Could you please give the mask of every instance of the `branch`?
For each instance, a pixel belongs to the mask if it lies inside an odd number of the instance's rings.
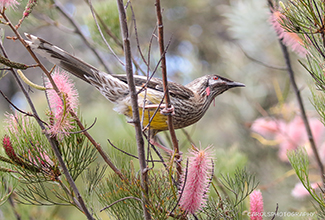
[[[278,37],[282,52],[285,60],[287,71],[289,75],[290,81],[294,91],[301,113],[302,118],[304,123],[308,138],[309,142],[314,154],[318,166],[320,171],[320,174],[323,184],[324,187],[325,185],[324,167],[323,165],[319,155],[317,149],[314,138],[312,134],[311,130],[305,110],[301,95],[300,96],[300,91],[297,86],[295,79],[295,76],[292,68],[290,59],[288,51],[282,40],[284,40]],[[274,6],[271,0],[268,0],[268,3],[271,10],[273,10]],[[324,56],[319,48],[318,48],[314,45],[318,51],[319,52]]]
[[[138,106],[137,93],[133,76],[131,49],[129,37],[128,27],[126,14],[123,3],[123,0],[117,0],[117,4],[118,6],[120,23],[123,40],[123,45],[125,56],[125,67],[127,76],[127,80],[130,92],[133,118],[133,122],[135,127],[135,133],[138,153],[140,166],[141,182],[141,187],[142,185],[144,195],[142,195],[142,203],[144,216],[146,220],[152,219],[146,206],[148,202],[146,198],[148,194],[148,189],[147,180],[148,182],[147,167],[145,157],[144,141],[142,135],[142,131],[141,126]]]
[[[110,167],[121,179],[126,181],[127,180],[120,170],[116,167],[107,155],[103,150],[101,147],[93,138],[87,131],[77,116],[73,111],[70,111],[70,113],[74,118],[78,125],[81,130],[83,130],[84,135],[87,137],[90,142],[94,145],[96,149],[102,157],[104,160]]]
[[[56,139],[45,133],[46,136],[53,150],[53,151],[57,158],[65,176],[69,184],[78,200],[79,204],[77,204],[87,217],[87,218],[92,220],[93,218],[86,206],[86,205],[81,196],[78,189],[69,172],[65,163],[64,162],[62,157],[58,148]],[[8,18],[2,10],[1,14],[3,18],[7,23],[11,30],[14,32],[18,39],[25,47],[31,55],[36,62],[47,76],[52,84],[54,90],[60,95],[59,91],[50,74],[46,69],[40,62],[36,56],[31,49],[24,40]],[[32,111],[35,118],[42,130],[46,129],[42,122],[39,118],[38,114],[30,98],[28,93],[21,82],[16,72],[11,68],[10,70],[19,86],[23,92],[30,107]],[[8,59],[8,57],[2,43],[0,43],[0,46],[4,56]]]
[[[161,63],[162,75],[164,94],[165,92],[165,101],[166,105],[165,109],[167,110],[167,108],[171,108],[169,92],[168,88],[167,73],[166,61],[165,52],[164,40],[163,23],[160,4],[160,0],[156,0],[156,11],[158,26],[158,38],[161,57],[162,58]],[[178,141],[176,135],[173,123],[173,119],[171,114],[170,113],[167,117],[168,128],[170,133],[173,145],[174,150],[176,154],[176,159],[178,162],[180,158],[179,151]],[[181,175],[182,171],[182,168],[180,163],[176,163],[176,167],[178,175]]]
[[[287,48],[283,43],[282,40],[279,40],[280,44],[285,60],[292,87],[293,87],[294,92],[301,112],[302,118],[304,123],[308,138],[319,168],[320,170],[321,178],[323,182],[323,186],[325,185],[324,168],[319,155],[317,149],[314,138],[312,134],[311,130],[305,110],[302,99],[300,93],[300,91],[297,86],[295,79],[294,73],[292,68],[290,59],[289,54]]]

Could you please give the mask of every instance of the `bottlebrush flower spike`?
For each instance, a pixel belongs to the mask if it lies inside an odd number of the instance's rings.
[[[287,18],[281,12],[277,11],[273,11],[270,16],[270,22],[277,34],[279,39],[282,39],[282,41],[286,46],[290,47],[292,51],[296,52],[299,56],[304,57],[308,54],[308,51],[303,47],[304,43],[302,40],[296,33],[288,32],[281,25],[281,20],[285,20]]]
[[[262,194],[260,190],[254,190],[250,195],[250,219],[253,220],[263,220],[263,199]]]
[[[37,2],[37,0],[29,0],[28,4],[27,4],[24,12],[23,15],[25,17],[29,16],[29,15],[32,11],[32,9],[36,6]]]
[[[18,158],[12,146],[9,136],[5,135],[3,139],[3,145],[5,152],[10,159],[14,162],[16,163],[20,163],[21,162],[20,158]]]
[[[22,167],[28,170],[35,172],[39,172],[39,169],[36,167],[25,162],[17,156],[12,146],[12,144],[9,136],[5,135],[3,139],[3,146],[7,155],[11,160],[13,162],[17,165]]]
[[[188,172],[184,171],[182,178],[182,183],[180,187],[180,191],[179,193],[181,197],[179,203],[181,209],[188,213],[192,214],[202,209],[206,203],[206,199],[208,188],[210,183],[211,177],[213,170],[213,164],[211,156],[210,147],[203,150],[194,149],[190,151],[191,156],[189,159]],[[187,172],[187,178],[185,176]]]
[[[18,5],[20,4],[15,0],[0,0],[0,6],[1,8],[6,7],[6,8],[10,7],[14,8]]]
[[[51,121],[50,132],[53,135],[63,134],[68,135],[68,131],[73,128],[72,121],[69,112],[70,111],[76,112],[78,105],[78,95],[77,91],[74,86],[74,85],[69,78],[66,72],[57,70],[52,76],[53,79],[59,90],[61,94],[61,98],[53,89],[48,90],[48,95],[50,106],[53,112],[53,118],[50,118]],[[47,89],[52,87],[49,81],[46,84]]]

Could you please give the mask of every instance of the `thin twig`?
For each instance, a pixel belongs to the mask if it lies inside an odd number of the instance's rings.
[[[34,117],[34,115],[30,113],[24,111],[20,109],[10,101],[10,100],[2,91],[1,89],[0,92],[0,93],[7,102],[14,108],[19,112],[25,115],[32,117]]]
[[[104,160],[110,167],[122,180],[126,180],[125,176],[122,173],[114,164],[103,150],[99,144],[94,140],[92,136],[88,133],[83,125],[77,116],[73,111],[68,112],[73,116],[78,125],[80,129],[84,131],[84,134],[93,145],[102,157]]]
[[[110,29],[108,26],[99,15],[93,7],[93,11],[101,25],[104,31],[105,32],[109,35],[118,46],[123,50],[123,45],[117,37]],[[139,71],[144,74],[144,72],[141,67],[138,63],[134,57],[132,57],[133,64],[134,64],[137,70],[141,70]],[[89,5],[89,1],[87,0],[85,0],[88,5]]]
[[[96,124],[97,118],[95,118],[94,122],[88,127],[82,130],[81,130],[74,132],[67,132],[70,134],[78,134],[83,133],[89,130]]]
[[[114,145],[109,139],[107,139],[109,143],[112,147],[128,156],[135,158],[135,159],[139,159],[138,157],[123,150]],[[147,160],[147,162],[152,162],[152,163],[156,162],[163,163],[165,162],[162,160]]]
[[[110,140],[111,139],[107,139],[107,140],[112,147],[128,156],[132,157],[136,159],[140,159],[138,157],[123,150],[115,146]]]
[[[321,178],[323,182],[323,187],[325,184],[324,167],[321,161],[316,145],[314,138],[312,134],[311,130],[306,113],[302,99],[300,93],[300,91],[297,86],[295,79],[294,73],[292,68],[290,59],[289,54],[287,48],[283,43],[282,40],[279,40],[280,44],[285,60],[287,66],[288,72],[293,89],[300,109],[302,118],[304,123],[308,138],[319,168],[321,176]]]
[[[109,29],[107,25],[99,15],[95,9],[93,7],[93,11],[96,16],[98,20],[102,26],[104,30],[113,40],[117,45],[123,49],[123,43],[121,43],[119,38]],[[89,5],[89,1],[87,0],[84,1]]]
[[[102,38],[102,39],[111,52],[114,56],[119,62],[121,65],[125,66],[125,64],[123,62],[116,54],[109,44],[104,36],[99,24],[98,23],[96,16],[94,12],[93,6],[91,2],[91,0],[88,0],[88,4],[92,14],[94,20],[96,24],[98,30]]]
[[[296,84],[294,72],[292,68],[289,53],[287,48],[288,47],[284,45],[283,41],[284,40],[279,38],[279,42],[285,61],[290,80],[292,86],[301,112],[301,116],[303,120],[307,134],[310,145],[313,151],[314,155],[316,159],[316,162],[319,168],[321,178],[323,183],[323,188],[325,184],[324,167],[320,158],[316,145],[314,138],[312,134],[311,130],[306,113],[300,92]],[[271,0],[268,0],[269,6],[272,12],[273,9],[273,5]],[[321,54],[324,58],[325,57],[319,48],[318,49],[318,50]],[[313,36],[312,34],[313,40],[315,40]],[[314,46],[317,48],[315,45]]]
[[[276,208],[273,216],[271,220],[274,220],[277,215],[278,209],[278,203],[276,203]]]
[[[46,22],[46,26],[50,25],[55,27],[64,32],[64,33],[75,34],[76,32],[76,30],[72,28],[70,28],[60,23],[56,20],[53,20],[48,16],[44,14],[39,14],[41,15],[35,14],[34,15],[35,17],[40,20]]]
[[[142,201],[142,205],[144,217],[147,220],[151,219],[150,213],[147,208],[148,203],[147,199],[148,191],[148,179],[147,166],[145,158],[145,154],[144,141],[142,136],[142,132],[140,120],[138,104],[137,93],[133,76],[132,59],[130,42],[128,28],[126,13],[124,7],[123,0],[117,0],[117,2],[119,13],[119,17],[121,29],[123,40],[123,45],[125,57],[125,67],[127,76],[127,80],[129,88],[131,100],[132,111],[134,127],[135,127],[135,134],[137,146],[138,154],[139,157],[141,186],[143,189]]]
[[[161,62],[162,76],[163,84],[163,88],[165,92],[165,97],[166,109],[171,108],[171,104],[168,87],[167,73],[166,60],[165,54],[164,37],[163,23],[162,16],[162,11],[160,3],[160,0],[156,0],[155,7],[156,5],[156,11],[158,26],[158,39],[159,43],[160,53],[162,59]],[[172,141],[174,150],[176,154],[176,160],[179,161],[180,159],[178,143],[173,123],[173,119],[171,114],[170,113],[167,117],[167,119],[168,127]],[[177,163],[176,166],[178,177],[180,176],[182,172],[182,168],[180,163]]]
[[[189,162],[187,158],[186,164],[186,168],[184,176],[184,179],[182,183],[183,184],[181,189],[179,193],[179,197],[176,204],[172,210],[170,211],[169,215],[171,215],[171,213],[175,210],[179,203],[182,197],[185,187],[187,179],[188,173],[188,164]]]
[[[136,197],[130,197],[132,196],[128,197],[125,197],[118,200],[107,206],[100,210],[100,212],[105,211],[103,210],[107,209],[116,204],[119,202],[130,199],[134,199],[139,201],[142,202],[142,200]]]
[[[247,58],[255,62],[268,68],[280,70],[285,71],[287,70],[286,67],[281,66],[277,66],[269,65],[269,64],[264,62],[252,57],[253,56],[250,56],[246,51],[245,52],[243,48],[239,46],[239,47]]]
[[[191,137],[191,136],[186,129],[184,129],[184,128],[180,130],[183,132],[187,139],[190,143],[191,144],[196,147],[196,145],[192,138]]]
[[[167,52],[168,49],[171,43],[171,37],[165,49],[163,54],[161,54],[161,56],[156,66],[151,74],[149,78],[147,76],[147,82],[144,84],[140,90],[138,90],[137,94],[141,93],[147,86],[151,79],[153,78],[157,71],[160,65],[163,58]],[[147,75],[148,76],[149,74],[149,70],[148,68]],[[150,48],[152,47],[149,47],[149,52],[150,53]],[[148,56],[148,57],[151,55],[149,54]],[[147,59],[149,60],[151,59]]]
[[[132,13],[132,19],[134,24],[135,36],[135,37],[137,44],[138,51],[144,63],[145,63],[149,70],[150,70],[150,68],[149,64],[146,60],[142,52],[139,41],[137,27],[134,11],[132,5],[133,4],[129,1],[130,8]]]
[[[107,72],[108,73],[112,73],[107,66],[104,61],[104,60],[96,48],[93,47],[87,39],[85,35],[82,33],[80,25],[76,22],[72,16],[70,15],[69,14],[59,1],[55,0],[54,2],[57,9],[61,12],[64,17],[69,20],[69,22],[73,25],[75,29],[75,33],[79,35],[84,42],[87,47],[92,51],[97,58],[98,60],[103,66]]]
[[[18,211],[15,203],[14,202],[13,196],[15,195],[11,194],[8,199],[9,201],[10,206],[11,206],[15,216],[17,220],[21,220],[21,216]]]
[[[79,203],[80,207],[89,220],[94,219],[87,208],[85,202],[84,202],[74,181],[70,174],[58,148],[56,139],[48,134],[45,134],[53,150],[53,151],[57,158],[65,176],[76,197]],[[3,11],[0,13],[5,21],[10,28],[15,34],[18,39],[25,47],[33,58],[43,71],[48,77],[51,83],[54,90],[59,94],[59,91],[50,74],[46,69],[40,62],[36,56],[28,45],[24,40],[8,18]],[[46,130],[44,124],[40,121],[36,110],[30,98],[28,93],[21,82],[16,72],[12,68],[11,71],[16,81],[23,92],[30,107],[33,113],[36,117],[35,118],[42,130]],[[8,57],[2,43],[0,43],[0,46],[4,56],[8,59]]]

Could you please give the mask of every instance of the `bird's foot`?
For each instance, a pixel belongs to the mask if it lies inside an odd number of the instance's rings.
[[[144,108],[147,109],[151,109],[155,108],[153,109],[161,108],[160,113],[164,115],[175,115],[175,109],[173,105],[170,106],[172,107],[167,107],[166,104],[148,104],[150,105],[145,105]],[[139,106],[142,107],[143,109],[143,106]]]
[[[160,112],[161,114],[166,115],[175,115],[175,109],[173,105],[170,105],[172,106],[168,108],[166,105],[165,108],[163,108]]]

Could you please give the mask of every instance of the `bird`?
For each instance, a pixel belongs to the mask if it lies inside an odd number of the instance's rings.
[[[231,88],[240,87],[246,87],[243,83],[236,82],[215,74],[210,75],[205,75],[194,80],[185,86],[175,82],[168,82],[168,86],[171,108],[166,112],[165,104],[161,104],[164,97],[163,83],[162,79],[153,77],[148,81],[147,76],[134,75],[134,80],[138,96],[138,102],[140,118],[143,119],[142,126],[149,135],[149,139],[150,143],[157,146],[170,153],[171,150],[163,146],[156,141],[156,136],[158,132],[164,131],[168,130],[167,117],[171,112],[173,119],[173,124],[175,129],[180,129],[191,125],[199,121],[204,115],[215,98]],[[127,81],[126,75],[118,74],[110,74],[103,72],[72,55],[60,48],[39,37],[26,33],[26,42],[32,50],[49,61],[95,87],[102,95],[115,105],[114,110],[119,113],[125,115],[128,119],[132,121],[132,113],[131,98]]]

